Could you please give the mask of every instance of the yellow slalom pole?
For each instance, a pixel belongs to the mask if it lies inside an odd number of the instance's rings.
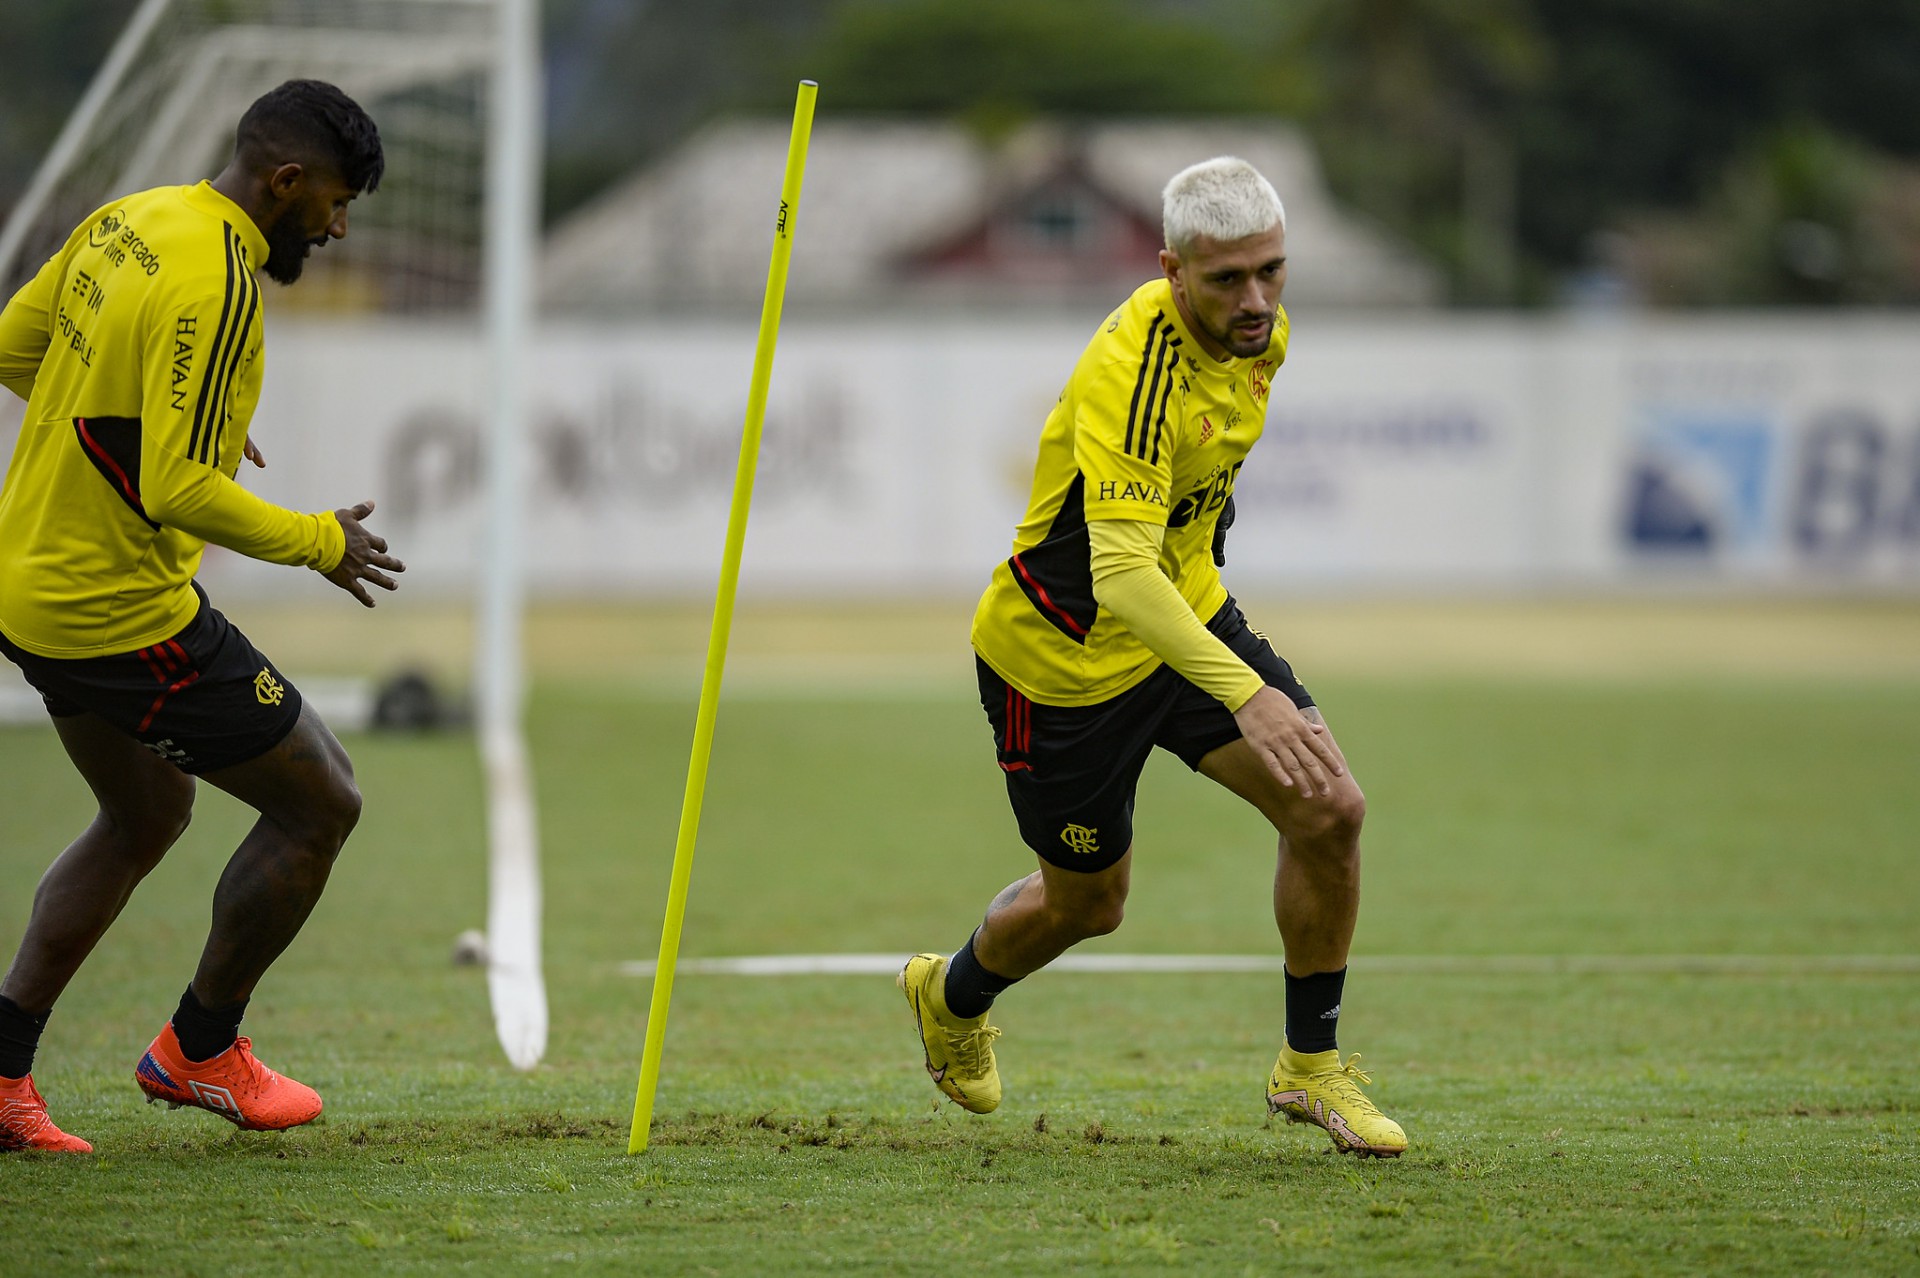
[[[630,1155],[646,1150],[708,767],[771,373],[791,255],[793,225],[800,194],[818,85],[807,79],[799,85],[729,519],[662,934],[628,1148]]]

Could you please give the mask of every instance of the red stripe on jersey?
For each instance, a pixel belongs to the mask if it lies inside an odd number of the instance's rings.
[[[1027,569],[1020,556],[1016,554],[1009,559],[1021,576],[1033,590],[1045,607],[1058,618],[1075,634],[1085,638],[1089,631],[1080,625],[1074,618],[1059,607]]]
[[[144,511],[139,493],[124,470],[95,439],[87,427],[85,419],[75,418],[75,424],[87,449],[99,463],[111,471],[125,498],[137,508]]]

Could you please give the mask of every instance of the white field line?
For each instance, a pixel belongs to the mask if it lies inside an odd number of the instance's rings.
[[[1604,955],[1509,954],[1505,955],[1398,955],[1354,956],[1351,966],[1359,972],[1450,975],[1535,974],[1625,974],[1778,975],[1852,973],[1875,974],[1920,974],[1920,954],[1874,954],[1742,955],[1734,954]],[[878,975],[898,972],[906,954],[778,955],[679,959],[676,971],[685,974],[752,976],[828,975]],[[1280,973],[1282,958],[1274,955],[1215,955],[1066,954],[1048,966],[1048,971],[1094,973]],[[620,963],[622,974],[651,978],[656,964],[650,959]]]

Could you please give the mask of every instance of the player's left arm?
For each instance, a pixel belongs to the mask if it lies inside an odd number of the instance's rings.
[[[140,479],[143,504],[149,518],[248,556],[269,562],[308,566],[326,575],[338,567],[346,550],[346,538],[336,512],[304,513],[283,508],[247,491],[218,467],[219,438],[230,417],[231,374],[222,378],[214,335],[219,332],[223,298],[211,294],[184,300],[148,328],[143,360]],[[176,358],[191,359],[186,378],[178,380]],[[216,361],[210,377],[206,361]]]
[[[0,383],[24,400],[29,399],[51,341],[51,315],[66,256],[64,252],[51,257],[29,282],[20,288],[0,313]]]

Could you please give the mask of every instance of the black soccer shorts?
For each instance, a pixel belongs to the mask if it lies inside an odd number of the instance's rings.
[[[1107,701],[1081,707],[1057,707],[1031,702],[976,656],[982,704],[991,724],[999,763],[1023,840],[1047,863],[1067,869],[1092,873],[1113,866],[1131,848],[1134,795],[1145,762],[1155,745],[1169,751],[1196,770],[1205,754],[1242,736],[1235,718],[1220,702],[1164,664],[1136,686]],[[1230,598],[1208,623],[1208,628],[1271,686],[1286,694],[1301,710],[1315,704],[1286,661],[1246,621],[1236,603]]]
[[[134,652],[100,657],[53,659],[26,652],[0,634],[0,653],[18,665],[43,699],[50,715],[57,718],[94,713],[190,775],[210,772],[252,760],[272,749],[294,728],[303,707],[299,691],[209,601],[197,582],[193,585],[201,606],[192,621],[175,636]]]

